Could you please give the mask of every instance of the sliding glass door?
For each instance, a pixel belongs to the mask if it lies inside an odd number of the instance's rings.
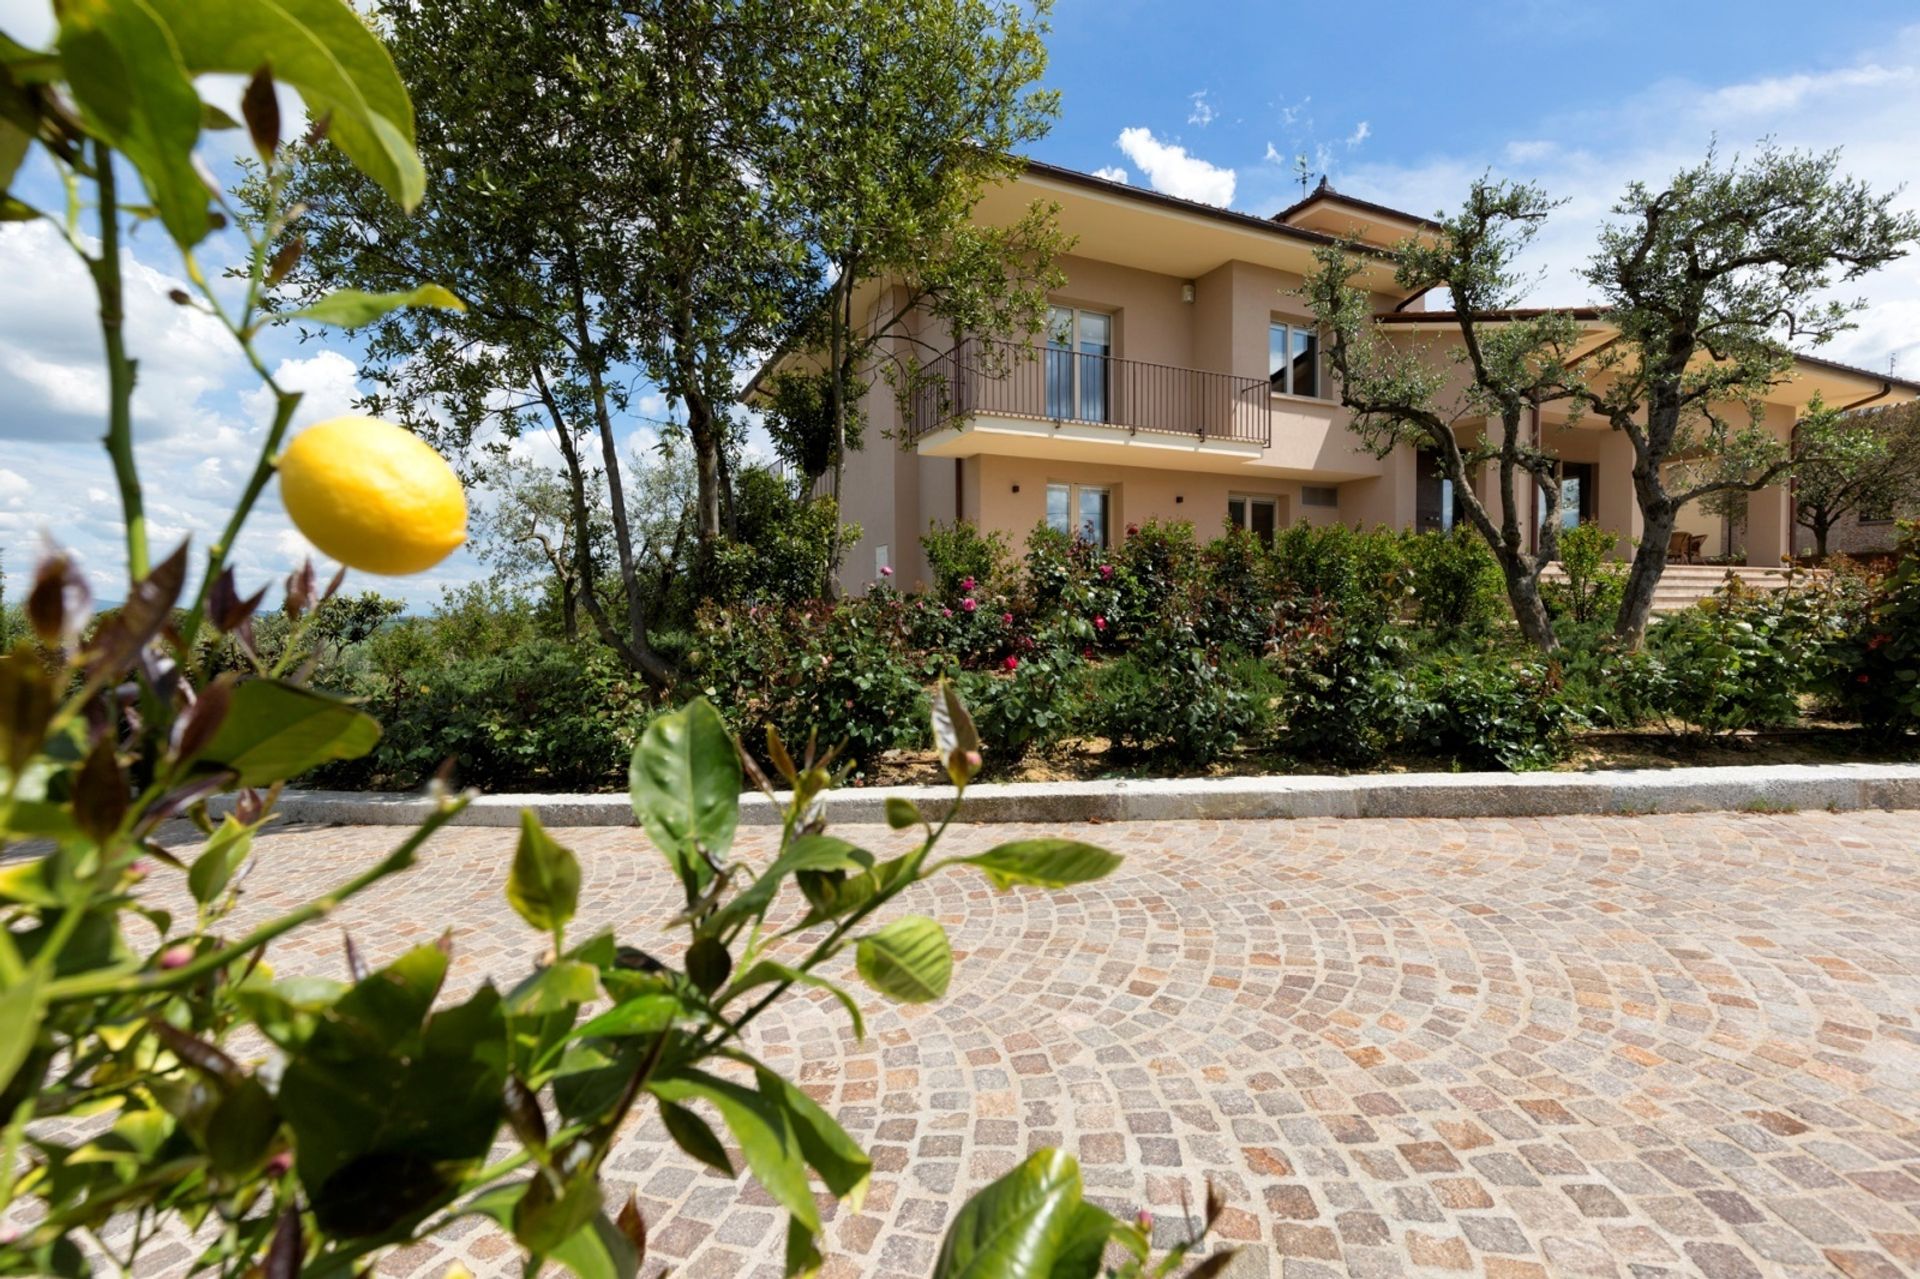
[[[1101,422],[1108,421],[1108,373],[1112,336],[1112,317],[1106,314],[1057,306],[1050,308],[1045,361],[1047,415],[1056,419]]]

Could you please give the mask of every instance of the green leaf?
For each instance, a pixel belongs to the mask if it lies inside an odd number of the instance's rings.
[[[855,961],[861,977],[877,991],[901,1003],[924,1003],[937,999],[946,993],[952,974],[952,951],[941,924],[925,916],[907,915],[890,923],[877,932],[859,940]]]
[[[220,896],[250,852],[253,830],[229,815],[216,830],[189,871],[188,882],[193,899],[202,906],[209,905]]]
[[[388,51],[345,0],[143,0],[167,25],[190,73],[224,72],[248,76],[266,64],[277,81],[297,88],[312,115],[330,117],[329,139],[404,208],[411,211],[425,194],[425,173],[413,148],[414,131],[412,106]]]
[[[730,1178],[737,1175],[724,1147],[712,1129],[700,1115],[688,1108],[661,1100],[659,1104],[663,1122],[671,1137],[684,1153]]]
[[[602,1211],[601,1212],[550,1251],[549,1259],[564,1266],[582,1279],[633,1279],[639,1272],[640,1258],[633,1244]]]
[[[550,838],[531,809],[522,809],[520,835],[506,887],[506,895],[514,910],[531,926],[545,932],[559,932],[572,919],[577,908],[580,883],[580,868],[574,853]]]
[[[1101,1273],[1101,1263],[1107,1246],[1118,1224],[1111,1214],[1095,1205],[1081,1201],[1071,1218],[1051,1272],[1054,1279],[1096,1279]]]
[[[892,889],[913,863],[916,854],[907,854],[878,864],[863,874],[849,876],[840,872],[797,871],[796,880],[812,907],[806,916],[788,931],[799,931],[848,914],[864,906],[875,897]]]
[[[935,1265],[932,1279],[1030,1279],[1035,1276],[1051,1276],[1069,1241],[1083,1238],[1084,1220],[1079,1218],[1082,1196],[1080,1172],[1073,1157],[1056,1149],[1036,1151],[1026,1162],[975,1194],[962,1208],[950,1226]]]
[[[761,1094],[785,1110],[806,1159],[836,1198],[848,1201],[849,1210],[858,1212],[865,1197],[873,1162],[836,1119],[789,1080],[758,1062],[752,1062]]]
[[[539,1016],[564,1010],[571,1010],[596,998],[599,993],[599,973],[591,965],[571,960],[562,960],[535,971],[514,988],[507,1000],[509,1011],[516,1018]]]
[[[184,248],[199,243],[211,227],[208,211],[211,194],[191,160],[201,127],[201,102],[170,31],[145,0],[72,0],[61,7],[57,42],[70,90],[90,129],[135,165],[168,233]]]
[[[694,1069],[684,1068],[674,1074],[650,1082],[649,1089],[662,1100],[680,1103],[699,1098],[715,1106],[739,1146],[750,1170],[768,1193],[811,1231],[818,1232],[820,1224],[817,1207],[807,1180],[806,1164],[799,1141],[785,1109],[752,1090]]]
[[[721,906],[710,918],[703,931],[717,934],[724,933],[740,920],[763,915],[788,875],[801,873],[863,871],[872,867],[874,859],[872,854],[838,838],[824,835],[806,834],[797,837],[749,887]]]
[[[777,961],[764,959],[755,963],[730,989],[728,999],[754,987],[783,980],[825,990],[838,999],[850,1016],[857,1039],[866,1039],[864,1020],[857,1002],[843,987],[819,975],[797,969]]]
[[[708,860],[723,861],[732,844],[737,823],[742,773],[736,750],[717,711],[702,697],[677,711],[656,716],[648,725],[630,760],[630,793],[635,815],[683,882],[690,906],[715,874]]]
[[[224,1096],[214,1109],[207,1123],[205,1144],[212,1168],[216,1173],[237,1174],[252,1170],[264,1161],[280,1124],[279,1114],[271,1096],[256,1078],[249,1076]]]
[[[589,1226],[603,1208],[597,1173],[590,1166],[556,1189],[553,1174],[545,1169],[537,1169],[514,1209],[512,1226],[516,1240],[531,1253],[537,1255],[549,1252],[581,1229]]]
[[[816,1274],[825,1261],[819,1248],[817,1233],[809,1230],[798,1218],[789,1217],[783,1261],[783,1274],[786,1279],[799,1279]]]
[[[620,1004],[594,1017],[579,1027],[575,1034],[582,1038],[607,1038],[656,1034],[690,1013],[678,997],[667,993],[644,995]]]
[[[1109,874],[1121,864],[1123,858],[1097,846],[1061,838],[1036,838],[1005,843],[979,854],[956,859],[982,869],[996,888],[1004,890],[1018,884],[1055,888],[1098,880]]]
[[[36,1039],[43,1009],[43,985],[41,977],[30,970],[24,977],[0,990],[0,1092],[4,1092],[32,1048]]]
[[[464,312],[465,304],[450,291],[438,285],[426,284],[409,291],[372,293],[350,288],[336,290],[308,306],[288,313],[285,318],[310,320],[319,323],[352,329],[366,325],[395,310],[407,307],[432,307]]]
[[[197,765],[229,768],[237,772],[239,786],[260,786],[291,779],[325,762],[358,758],[372,749],[381,734],[378,722],[343,700],[280,681],[262,679],[243,682],[234,688],[229,712],[210,744],[194,758]]]

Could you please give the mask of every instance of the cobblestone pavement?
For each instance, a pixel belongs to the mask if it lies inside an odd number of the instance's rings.
[[[865,1042],[827,998],[796,998],[763,1017],[752,1048],[802,1081],[872,1151],[877,1171],[864,1211],[831,1219],[829,1275],[926,1276],[955,1205],[1039,1145],[1077,1153],[1093,1197],[1121,1211],[1150,1207],[1166,1230],[1210,1176],[1228,1200],[1224,1234],[1251,1247],[1244,1275],[1711,1276],[1920,1275],[1920,813],[1804,814],[1622,818],[1166,823],[1073,828],[1128,856],[1112,879],[1065,893],[993,893],[978,876],[946,873],[907,903],[949,927],[958,961],[951,994],[935,1006],[896,1008],[869,994]],[[457,828],[434,839],[419,867],[339,915],[371,961],[453,928],[457,985],[522,972],[540,943],[507,909],[500,893],[513,832]],[[691,1168],[652,1119],[635,1125],[609,1164],[616,1192],[636,1191],[651,1225],[652,1257],[682,1276],[776,1276],[784,1223],[758,1191]],[[558,831],[585,866],[581,922],[653,948],[676,888],[637,831]],[[290,905],[390,845],[394,830],[304,828],[265,838],[248,910]],[[385,1273],[435,1276],[456,1256],[480,1274],[514,1274],[505,1240],[476,1226],[389,1260]],[[339,969],[338,932],[322,927],[274,950],[280,971]],[[957,827],[950,843],[978,849],[1033,829]],[[882,828],[836,829],[877,850],[904,842]],[[748,853],[765,853],[767,832],[745,831]]]

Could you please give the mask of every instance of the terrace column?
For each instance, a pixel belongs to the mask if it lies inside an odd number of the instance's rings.
[[[1757,567],[1777,567],[1789,553],[1792,528],[1790,491],[1787,485],[1779,484],[1749,494],[1744,540],[1748,564]]]
[[[1620,535],[1623,540],[1615,549],[1612,559],[1630,558],[1633,552],[1632,542],[1642,534],[1642,519],[1633,485],[1634,452],[1631,441],[1620,431],[1608,429],[1599,444],[1595,499],[1595,519],[1603,527]]]

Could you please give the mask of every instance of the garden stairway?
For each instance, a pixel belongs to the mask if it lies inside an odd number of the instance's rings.
[[[1787,584],[1790,573],[1783,567],[1669,564],[1656,589],[1652,611],[1657,614],[1673,613],[1689,607],[1710,596],[1723,586],[1729,573],[1738,575],[1746,586],[1761,590],[1776,590]],[[1545,570],[1543,577],[1548,580],[1565,580],[1559,564],[1552,564]]]

